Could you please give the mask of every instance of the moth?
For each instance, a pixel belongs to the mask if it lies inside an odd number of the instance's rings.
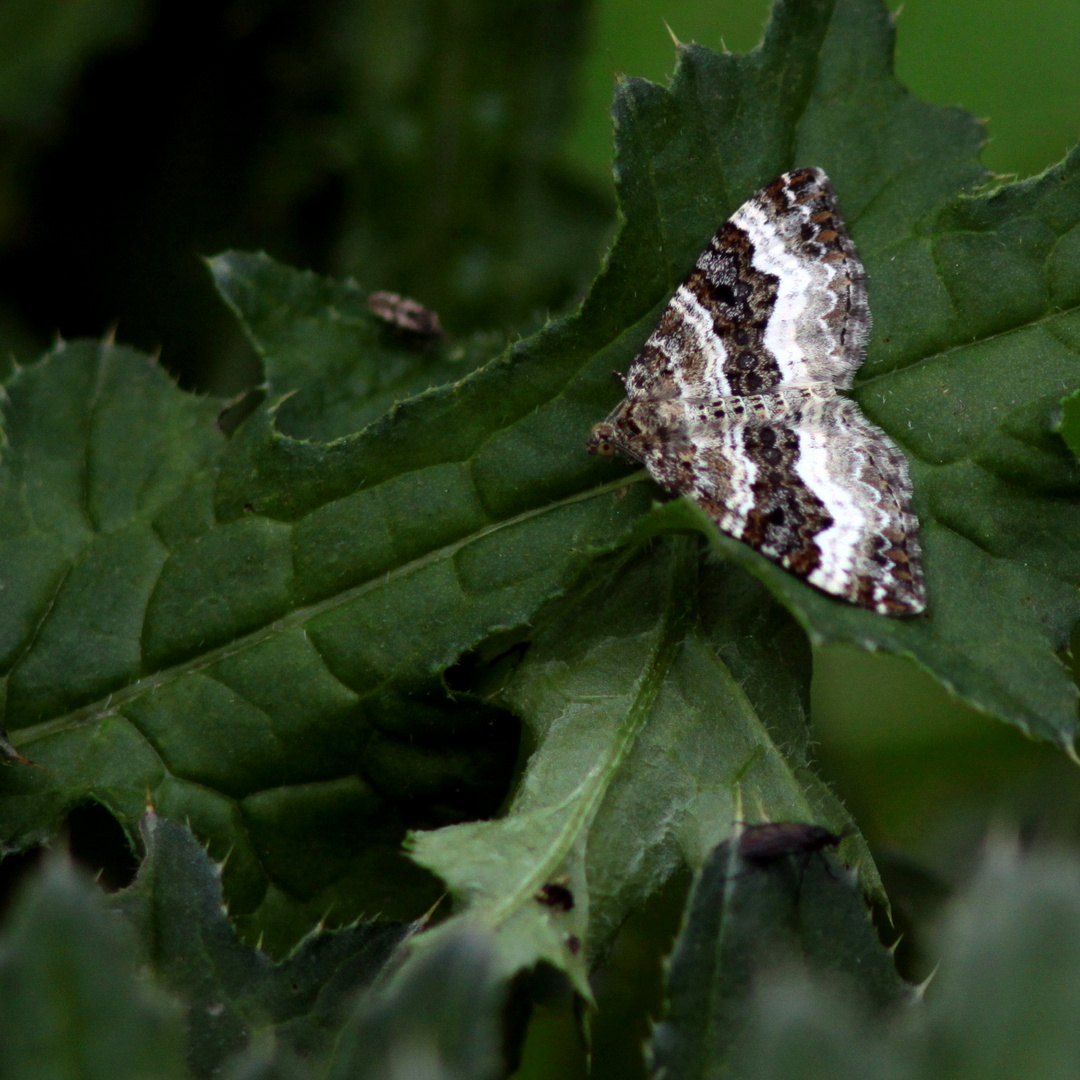
[[[653,479],[667,491],[692,498],[722,529],[823,592],[885,615],[910,616],[925,610],[926,597],[908,467],[902,451],[843,394],[863,361],[870,324],[865,271],[842,218],[832,184],[820,168],[805,168],[785,173],[753,195],[719,229],[667,305],[657,325],[623,379],[627,398],[593,429],[586,448],[594,454],[620,454],[644,464]]]
[[[440,337],[444,332],[437,314],[411,298],[387,291],[371,292],[367,298],[367,304],[370,311],[385,322],[398,330],[422,337]]]

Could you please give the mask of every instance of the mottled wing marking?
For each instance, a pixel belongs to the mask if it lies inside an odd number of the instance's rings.
[[[926,605],[906,461],[900,450],[836,389],[848,387],[864,356],[869,323],[864,271],[837,208],[833,188],[821,169],[804,169],[783,175],[750,198],[718,231],[672,299],[626,376],[627,399],[594,432],[589,449],[615,449],[643,463],[662,487],[694,498],[723,529],[824,591],[885,614],[918,614]]]
[[[776,299],[779,281],[773,274],[759,272],[751,263],[753,250],[745,233],[729,221],[717,232],[665,310],[658,325],[631,367],[626,380],[628,393],[642,397],[677,396],[714,397],[761,392],[781,382],[779,363],[764,345],[767,321]]]
[[[825,381],[846,389],[864,358],[870,323],[864,271],[839,210],[834,189],[821,169],[802,169],[779,177],[741,206],[730,221],[752,238],[755,265],[778,278],[780,286],[766,335],[765,345],[779,360],[783,385]]]

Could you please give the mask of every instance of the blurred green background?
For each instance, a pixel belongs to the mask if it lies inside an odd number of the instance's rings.
[[[1059,159],[1076,143],[1080,128],[1080,6],[1071,0],[1046,0],[1038,5],[1018,0],[909,0],[888,4],[897,19],[897,76],[919,98],[936,104],[961,106],[989,123],[990,142],[983,160],[993,171],[1031,176]],[[609,165],[611,141],[605,113],[613,75],[617,71],[663,81],[672,69],[672,45],[664,23],[680,41],[692,41],[719,50],[723,44],[732,52],[745,52],[758,41],[770,5],[768,0],[609,0],[596,6],[591,40],[582,71],[582,98],[568,146],[574,159],[600,178]]]
[[[233,394],[258,377],[256,361],[213,291],[201,258],[227,248],[264,249],[284,261],[408,293],[433,306],[454,333],[487,326],[526,328],[575,302],[594,275],[615,226],[609,105],[617,72],[665,80],[675,62],[672,38],[743,52],[759,40],[768,0],[563,0],[535,5],[503,0],[5,0],[0,5],[0,355],[27,362],[54,337],[105,334],[154,352],[185,386]],[[989,823],[1074,844],[1080,836],[1080,791],[1076,767],[1063,756],[963,707],[905,661],[832,648],[817,653],[814,710],[819,761],[874,845],[905,940],[899,958],[913,978],[930,967],[918,930],[923,918],[968,873]],[[1065,0],[907,0],[898,18],[898,76],[921,99],[965,108],[989,122],[985,163],[996,172],[1030,176],[1061,158],[1080,134],[1080,3]],[[600,1012],[594,1024],[596,1076],[641,1076],[639,1045],[659,1004],[659,956],[676,927],[685,882],[677,882],[629,925],[599,982]],[[522,1076],[584,1076],[565,996],[542,988]]]

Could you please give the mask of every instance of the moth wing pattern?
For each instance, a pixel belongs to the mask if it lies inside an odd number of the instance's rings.
[[[832,185],[819,168],[787,172],[752,196],[722,225],[670,301],[625,378],[627,398],[593,433],[589,448],[600,453],[615,450],[644,463],[655,480],[667,490],[693,498],[727,532],[821,590],[886,615],[912,615],[926,608],[919,545],[906,459],[898,447],[837,389],[846,389],[863,360],[870,322],[864,269],[842,219]]]
[[[854,401],[838,396],[823,399],[811,412],[812,419],[797,428],[801,446],[798,469],[805,482],[822,498],[832,522],[816,539],[821,561],[806,577],[812,585],[859,605],[890,615],[917,614],[926,608],[926,597],[921,565],[918,519],[911,508],[912,490],[906,459],[898,447],[861,413]]]
[[[911,486],[903,453],[874,426],[849,399],[806,388],[722,403],[691,399],[668,404],[666,412],[680,411],[684,438],[651,440],[642,446],[641,460],[663,488],[695,499],[722,531],[741,540],[817,588],[885,614],[910,614],[926,606],[921,574],[917,519],[910,508]]]
[[[870,323],[864,269],[839,210],[835,190],[822,169],[807,169],[783,175],[748,199],[714,235],[662,313],[659,323],[630,367],[625,381],[629,398],[650,399],[667,396],[714,397],[760,393],[781,385],[822,380],[846,389],[864,358]]]
[[[754,264],[778,278],[776,303],[767,325],[766,342],[778,359],[784,384],[806,381],[825,381],[846,390],[864,360],[871,322],[867,296],[865,270],[842,217],[833,185],[822,170],[814,168],[787,173],[753,195],[736,212],[730,221],[755,239]]]

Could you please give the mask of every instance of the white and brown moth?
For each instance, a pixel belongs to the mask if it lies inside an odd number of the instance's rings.
[[[694,499],[724,530],[822,591],[886,615],[915,615],[926,608],[916,518],[910,507],[912,489],[903,452],[837,390],[847,389],[864,358],[870,321],[863,268],[838,209],[834,189],[822,169],[806,168],[786,173],[753,195],[717,232],[666,307],[658,325],[625,375],[626,398],[592,433],[587,448],[597,454],[619,453],[643,463],[662,488]]]

